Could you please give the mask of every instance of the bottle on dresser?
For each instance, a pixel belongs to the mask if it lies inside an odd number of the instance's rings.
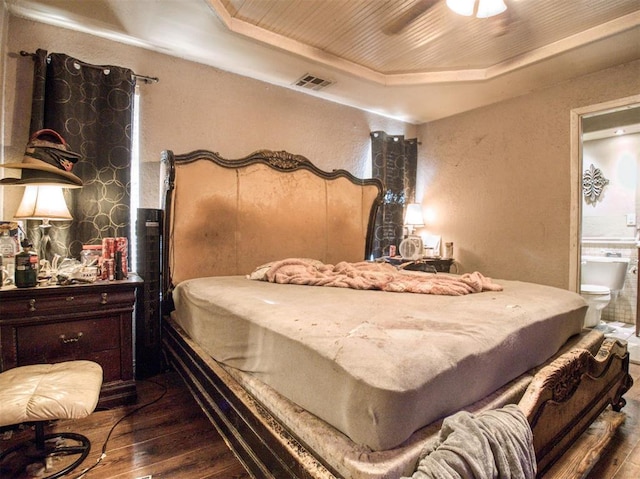
[[[2,263],[1,267],[2,273],[1,277],[13,282],[15,267],[15,257],[19,250],[18,246],[14,238],[10,235],[8,230],[4,230],[0,232],[0,255],[2,258]]]
[[[15,284],[18,288],[31,287],[35,287],[37,283],[38,268],[39,264],[38,255],[33,251],[31,242],[25,238],[22,242],[22,251],[15,255]]]

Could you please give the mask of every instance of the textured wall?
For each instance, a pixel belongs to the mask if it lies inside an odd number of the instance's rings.
[[[64,53],[93,64],[112,64],[128,67],[140,74],[160,77],[160,83],[149,85],[141,84],[141,159],[145,162],[158,162],[162,150],[171,149],[178,154],[197,149],[213,149],[229,159],[244,156],[258,149],[284,150],[306,156],[324,170],[343,168],[358,176],[370,175],[370,131],[380,130],[415,138],[417,131],[415,126],[318,99],[302,93],[225,72],[200,64],[84,34],[11,16],[9,23],[9,38],[4,62],[8,76],[4,96],[9,101],[4,138],[5,153],[14,159],[21,156],[28,137],[32,68],[29,59],[15,55],[21,50],[34,51],[38,48]],[[157,207],[156,183],[146,178],[142,206]],[[8,200],[5,211],[13,212],[18,205]],[[147,165],[142,171],[157,172],[156,167]]]
[[[436,218],[429,228],[443,235],[443,241],[454,241],[455,254],[462,271],[479,271],[496,278],[518,279],[562,287],[569,287],[571,181],[570,174],[570,110],[637,94],[640,90],[640,60],[632,63],[602,71],[537,92],[421,126],[417,190],[422,191],[424,208],[433,208]]]
[[[635,239],[636,233],[636,225],[627,225],[627,214],[636,214],[638,201],[638,178],[640,162],[640,133],[586,141],[583,145],[583,171],[588,170],[591,165],[600,170],[602,174],[608,181],[602,190],[601,194],[595,202],[582,201],[582,237],[601,238]]]
[[[420,139],[417,193],[427,211],[433,210],[436,216],[427,229],[455,243],[455,254],[462,271],[478,270],[494,277],[513,278],[564,287],[569,285],[570,157],[570,110],[640,92],[640,61],[607,70],[491,106],[416,127],[191,62],[51,26],[10,17],[8,43],[4,56],[6,77],[4,146],[6,155],[21,155],[28,135],[31,71],[29,60],[15,55],[20,50],[34,51],[39,48],[63,52],[92,63],[111,63],[129,67],[141,74],[161,77],[158,85],[142,85],[142,161],[155,162],[164,148],[182,152],[198,148],[211,148],[228,157],[242,156],[258,148],[284,149],[307,156],[324,169],[344,168],[359,176],[369,172],[369,131],[378,129]],[[157,207],[157,192],[144,196],[143,206]],[[14,212],[18,200],[7,199],[5,211]],[[144,184],[151,190],[156,180]]]

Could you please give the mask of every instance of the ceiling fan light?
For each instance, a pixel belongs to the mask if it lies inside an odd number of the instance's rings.
[[[475,0],[446,0],[446,6],[454,12],[460,15],[469,16],[473,15],[474,11]]]
[[[507,8],[503,0],[479,0],[478,10],[476,16],[479,18],[485,18],[497,15],[505,11]]]

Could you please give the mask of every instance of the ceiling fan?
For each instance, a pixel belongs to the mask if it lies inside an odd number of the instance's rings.
[[[395,35],[402,32],[439,3],[444,2],[450,10],[460,15],[467,16],[475,16],[479,18],[487,18],[497,15],[506,11],[507,7],[503,0],[418,0],[401,15],[385,27],[383,31],[389,35]]]

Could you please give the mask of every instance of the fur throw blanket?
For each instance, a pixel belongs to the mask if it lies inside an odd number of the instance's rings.
[[[422,451],[417,467],[410,479],[534,479],[537,471],[532,432],[524,414],[517,405],[508,405],[503,408],[483,412],[475,416],[463,411],[444,419],[439,435],[428,443]]]
[[[356,263],[340,262],[335,265],[325,264],[317,260],[302,258],[290,258],[260,266],[248,276],[249,279],[260,280],[276,283],[337,287],[395,292],[403,292],[457,296],[485,291],[501,291],[502,287],[478,272],[464,274],[459,276],[455,275],[409,272],[400,270],[387,263],[360,262]]]

